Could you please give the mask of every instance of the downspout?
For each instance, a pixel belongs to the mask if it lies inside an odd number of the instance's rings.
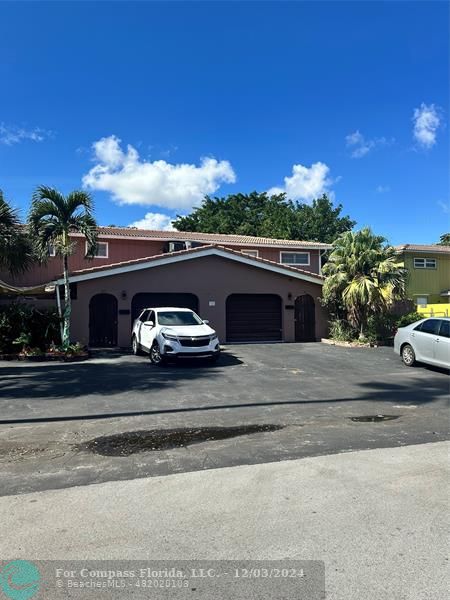
[[[60,328],[61,342],[62,344],[63,334],[62,311],[59,285],[60,284],[56,283],[56,297],[57,303],[58,313],[60,320]]]
[[[319,275],[322,276],[322,257],[326,251],[319,250]]]

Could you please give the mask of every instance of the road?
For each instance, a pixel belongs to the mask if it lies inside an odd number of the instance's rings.
[[[327,600],[424,600],[446,598],[448,498],[448,443],[437,443],[390,449],[379,449],[272,463],[204,471],[9,496],[0,499],[0,519],[7,527],[0,539],[1,559],[21,557],[31,560],[81,560],[92,569],[96,567],[95,560],[230,559],[281,559],[323,560],[325,564]],[[143,597],[125,590],[120,592],[120,599]],[[223,590],[214,594],[215,600],[229,600],[230,596]],[[189,593],[188,598],[208,598],[212,595]],[[48,592],[45,600],[57,597]]]

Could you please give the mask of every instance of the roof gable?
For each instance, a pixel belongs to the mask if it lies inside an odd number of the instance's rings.
[[[207,256],[217,256],[284,275],[322,285],[325,277],[298,268],[280,264],[266,259],[250,256],[243,253],[220,246],[211,245],[187,250],[121,262],[72,272],[69,279],[72,283],[122,274],[154,267],[167,265],[179,262]],[[56,280],[56,284],[63,285],[63,278]]]

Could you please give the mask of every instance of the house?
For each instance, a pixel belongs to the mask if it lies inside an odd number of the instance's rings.
[[[171,305],[191,308],[210,321],[223,342],[280,341],[315,341],[326,334],[327,319],[319,301],[324,278],[321,274],[321,255],[331,247],[327,244],[246,236],[141,230],[133,228],[100,227],[97,256],[92,259],[85,258],[85,241],[79,234],[71,235],[75,253],[69,259],[72,289],[72,338],[92,346],[129,346],[132,322],[144,307]],[[62,287],[61,259],[49,248],[50,255],[47,263],[13,279],[0,273],[0,279],[17,286],[38,286],[53,283],[57,292],[31,295],[29,299],[43,306],[56,301]]]
[[[409,274],[407,286],[407,297],[412,300],[418,311],[427,314],[450,315],[450,246],[405,244],[396,248],[399,256],[407,269]]]

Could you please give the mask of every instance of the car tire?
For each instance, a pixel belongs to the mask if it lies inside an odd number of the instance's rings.
[[[214,364],[218,363],[218,362],[220,358],[220,354],[218,353],[209,358],[210,363]]]
[[[144,355],[143,354],[143,352],[139,343],[137,340],[136,336],[133,336],[132,341],[132,351],[133,355],[138,356]]]
[[[166,363],[165,358],[162,354],[161,356],[160,348],[158,342],[155,341],[152,346],[150,350],[149,356],[151,363],[155,365],[156,366],[162,366]]]
[[[416,358],[414,350],[410,344],[406,344],[402,347],[401,351],[401,355],[403,363],[407,366],[410,367],[414,366],[415,362],[416,362]]]

